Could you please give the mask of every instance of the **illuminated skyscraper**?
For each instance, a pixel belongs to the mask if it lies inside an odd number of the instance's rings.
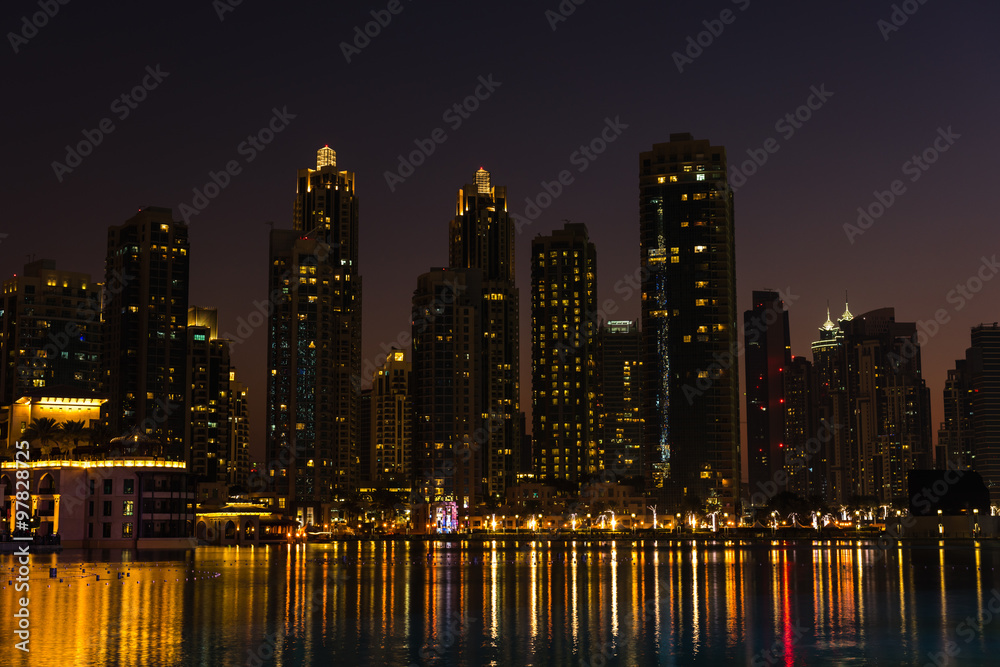
[[[218,338],[217,310],[208,308],[188,307],[187,333],[188,345],[187,351],[185,403],[187,407],[184,440],[188,470],[200,482],[229,482],[231,461],[230,408],[230,341]]]
[[[597,434],[598,448],[602,467],[613,472],[618,478],[642,476],[641,367],[641,335],[637,322],[613,321],[605,324],[598,333],[596,358],[597,382]]]
[[[248,396],[248,387],[238,380],[236,368],[230,365],[229,402],[229,435],[230,439],[228,463],[228,482],[229,486],[238,485],[246,489],[248,477],[250,470],[250,428]]]
[[[122,225],[109,227],[106,264],[102,362],[104,390],[110,400],[104,405],[107,423],[113,432],[120,433],[137,428],[151,438],[182,451],[186,417],[185,394],[189,267],[188,229],[186,224],[175,221],[169,208],[146,207]]]
[[[382,367],[375,371],[372,383],[370,415],[371,481],[375,484],[386,484],[398,487],[410,482],[412,470],[412,404],[410,387],[412,364],[406,360],[404,350],[392,349]]]
[[[4,281],[0,307],[0,405],[9,405],[20,396],[31,391],[59,386],[85,392],[97,392],[100,387],[99,359],[100,355],[101,301],[101,284],[92,282],[90,274],[56,269],[55,261],[42,259],[26,264],[21,273]]]
[[[466,516],[485,498],[488,491],[485,462],[489,453],[487,444],[491,435],[484,397],[484,376],[488,376],[487,360],[484,351],[490,345],[483,324],[486,311],[481,270],[435,268],[419,277],[412,301],[413,470],[416,490],[430,502],[435,521],[446,527],[454,525],[459,512]]]
[[[733,194],[727,185],[726,149],[685,134],[672,134],[669,143],[658,144],[640,155],[639,171],[640,251],[642,290],[644,473],[652,490],[677,506],[687,494],[733,515],[738,511],[740,475],[740,441]]]
[[[508,487],[515,484],[521,440],[519,425],[519,294],[514,282],[514,222],[507,210],[506,187],[492,186],[489,172],[481,168],[474,176],[474,183],[464,185],[458,192],[456,214],[449,226],[450,243],[449,262],[452,269],[477,269],[482,272],[483,306],[483,338],[481,351],[485,368],[480,379],[484,413],[488,435],[484,448],[484,471],[487,481],[487,493],[501,498]]]
[[[533,239],[531,247],[532,313],[532,356],[533,434],[537,473],[543,479],[550,477],[578,482],[587,475],[596,472],[600,465],[596,441],[596,384],[594,359],[597,325],[596,247],[589,239],[586,225],[567,222],[562,229]]]
[[[299,169],[292,230],[272,230],[270,239],[269,310],[267,417],[267,458],[278,465],[273,478],[277,492],[293,505],[295,514],[305,523],[320,521],[321,503],[344,497],[356,489],[359,478],[358,419],[361,382],[361,279],[358,271],[358,203],[353,172],[337,171],[334,152],[326,147],[318,152],[318,169]]]

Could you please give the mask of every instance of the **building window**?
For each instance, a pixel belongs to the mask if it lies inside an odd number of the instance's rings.
[[[94,528],[94,524],[89,522],[88,527],[88,538],[93,538]]]
[[[105,538],[111,538],[111,523],[102,523],[102,536]]]
[[[94,495],[96,491],[95,490],[95,480],[91,479],[92,480],[89,480],[90,491],[90,495]]]
[[[134,512],[134,501],[130,500],[124,500],[123,503],[123,509],[122,516],[133,516]]]
[[[127,479],[123,481],[123,494],[129,495],[134,493],[134,481],[136,480],[131,479]]]
[[[93,517],[95,512],[95,505],[94,501],[89,501],[89,516]]]
[[[133,533],[133,524],[130,522],[126,522],[122,524],[122,538],[131,538]]]
[[[103,516],[107,517],[112,515],[112,501],[108,500],[103,502]]]
[[[113,493],[113,480],[108,479],[103,481],[103,494],[109,494]]]

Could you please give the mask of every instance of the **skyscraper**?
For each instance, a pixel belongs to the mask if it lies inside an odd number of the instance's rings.
[[[100,387],[99,365],[101,320],[101,284],[92,282],[90,274],[58,270],[54,261],[42,259],[25,264],[23,272],[4,281],[2,298],[0,302],[0,405],[9,405],[25,392],[59,386],[85,392],[97,392]]]
[[[372,383],[370,416],[371,442],[371,466],[370,479],[375,484],[384,484],[399,487],[410,481],[412,470],[412,429],[411,362],[406,360],[404,350],[392,349],[382,366],[375,372]]]
[[[186,415],[184,443],[189,472],[200,482],[221,482],[229,484],[230,470],[234,463],[231,459],[230,410],[230,341],[218,338],[217,311],[213,308],[188,307],[187,336],[186,391],[185,395]]]
[[[748,483],[751,494],[761,485],[774,481],[776,472],[785,468],[785,417],[783,372],[791,364],[791,350],[789,336],[789,317],[779,293],[771,291],[752,291],[752,309],[744,312],[745,356],[748,465]]]
[[[854,491],[851,437],[853,420],[849,412],[849,394],[847,356],[844,333],[840,326],[854,319],[847,306],[837,325],[832,321],[828,307],[826,322],[819,328],[820,338],[810,346],[813,354],[814,396],[817,422],[829,424],[832,428],[830,437],[817,455],[825,460],[826,474],[825,499],[832,503],[846,503]]]
[[[230,365],[229,398],[229,434],[230,440],[228,462],[229,460],[228,481],[229,486],[237,485],[247,490],[248,477],[250,470],[250,425],[249,420],[248,387],[238,380],[236,368]]]
[[[186,410],[185,403],[186,330],[188,303],[189,266],[188,228],[186,224],[174,221],[170,208],[145,207],[122,225],[109,227],[106,259],[103,340],[101,360],[104,390],[109,399],[105,406],[107,425],[118,434],[136,428],[148,436],[182,451]]]
[[[994,502],[1000,500],[1000,327],[997,323],[974,326],[971,333],[971,346],[967,352],[967,359],[973,395],[972,402],[974,468],[983,478],[989,489]]]
[[[598,332],[596,350],[597,398],[597,447],[599,451],[600,465],[604,470],[610,470],[620,477],[637,477],[642,475],[642,455],[641,446],[643,432],[640,407],[641,403],[641,335],[637,322],[621,321],[611,321],[604,324]]]
[[[533,432],[536,461],[535,470],[542,479],[550,477],[577,482],[598,469],[600,462],[596,446],[596,387],[594,358],[597,323],[596,251],[584,224],[567,222],[562,229],[533,239],[531,247],[532,320],[532,360]]]
[[[445,530],[456,527],[459,509],[467,514],[486,497],[489,487],[485,463],[489,454],[490,422],[484,399],[484,376],[489,375],[488,361],[483,351],[489,344],[483,322],[485,315],[482,273],[479,269],[457,269],[435,268],[419,277],[412,301],[413,466],[416,489],[429,503],[434,522]]]
[[[685,495],[693,495],[734,515],[738,508],[740,469],[739,389],[737,355],[736,286],[733,195],[727,184],[726,148],[684,134],[672,134],[669,143],[657,144],[639,156],[640,256],[642,290],[644,473],[653,488],[676,506]]]
[[[449,226],[450,245],[449,262],[452,269],[477,269],[482,272],[483,304],[483,337],[481,351],[485,365],[484,372],[480,379],[484,413],[488,422],[484,458],[487,494],[502,498],[506,489],[516,483],[520,444],[519,413],[519,294],[514,282],[515,272],[514,231],[513,220],[507,210],[506,187],[492,185],[489,172],[482,168],[474,175],[474,183],[464,185],[458,192],[456,213]]]
[[[788,481],[785,489],[802,497],[826,497],[826,454],[819,439],[819,429],[812,363],[804,357],[795,356],[782,372],[783,390],[784,438],[780,463],[786,472]],[[820,449],[809,443],[813,443],[820,442]]]
[[[337,170],[335,153],[327,147],[318,150],[317,169],[299,169],[292,230],[272,230],[270,239],[268,373],[266,438],[268,459],[279,464],[274,475],[275,489],[294,506],[294,513],[305,523],[320,522],[321,503],[344,497],[357,488],[359,478],[358,439],[358,412],[361,383],[361,278],[358,271],[358,203],[353,172]]]
[[[935,462],[937,468],[945,469],[949,466],[962,469],[972,468],[974,460],[975,433],[973,425],[972,384],[967,359],[960,359],[955,361],[955,368],[948,370],[943,393],[943,409],[944,417],[938,432],[938,449]]]
[[[921,357],[914,323],[896,322],[893,308],[881,308],[841,322],[844,333],[847,362],[848,408],[851,419],[849,437],[852,489],[850,495],[873,496],[887,503],[901,500],[907,493],[907,474],[910,470],[930,467],[933,459],[929,393],[921,372]],[[842,496],[841,503],[851,498]]]

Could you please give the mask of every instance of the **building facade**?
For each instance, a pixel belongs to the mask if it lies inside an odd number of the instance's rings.
[[[188,304],[189,265],[188,229],[185,224],[174,221],[171,209],[146,206],[122,225],[109,227],[106,259],[103,340],[101,359],[103,390],[107,395],[105,419],[112,432],[120,434],[137,428],[150,437],[179,448],[183,445],[186,415],[185,399],[186,331]]]
[[[596,248],[589,238],[586,225],[567,222],[562,229],[534,238],[531,246],[532,320],[532,430],[536,460],[535,469],[541,479],[556,478],[576,482],[597,471],[601,463],[597,448],[595,359],[597,320]]]
[[[483,336],[481,352],[485,370],[479,379],[484,414],[488,424],[483,456],[488,494],[495,498],[502,498],[507,488],[516,483],[521,438],[519,426],[520,399],[519,328],[519,292],[515,285],[515,240],[513,220],[508,212],[506,186],[493,186],[490,173],[482,168],[476,172],[473,183],[464,185],[458,192],[455,216],[449,224],[449,267],[456,269],[475,269],[481,271],[483,283],[482,325]]]
[[[639,156],[640,263],[642,291],[644,471],[649,487],[677,507],[686,496],[693,496],[732,515],[737,507],[741,479],[737,321],[733,194],[727,185],[726,149],[685,134],[673,134],[668,143],[657,144]]]
[[[231,460],[230,409],[230,378],[231,374],[230,341],[218,338],[217,310],[208,308],[190,307],[188,311],[186,381],[185,401],[187,417],[185,424],[185,447],[188,469],[197,482],[228,482],[231,468],[235,463]]]
[[[26,393],[34,390],[58,386],[86,392],[98,392],[100,385],[101,284],[92,282],[90,274],[57,270],[54,260],[37,260],[25,265],[22,272],[4,281],[2,299],[0,303],[0,405],[9,405]]]
[[[778,292],[770,291],[752,291],[752,309],[744,312],[745,363],[748,476],[749,488],[755,491],[760,485],[775,481],[775,472],[785,469],[785,404],[783,372],[791,364],[791,352],[788,314]]]
[[[358,203],[353,172],[337,170],[335,153],[327,147],[318,152],[316,169],[299,169],[292,230],[271,230],[269,261],[268,369],[266,443],[268,460],[280,462],[271,477],[276,490],[289,500],[289,506],[307,523],[315,523],[322,503],[344,498],[357,489],[359,479],[358,420],[361,385],[361,279],[358,266]]]
[[[596,414],[597,444],[601,468],[612,471],[619,479],[642,476],[642,444],[643,427],[641,415],[641,333],[637,322],[611,321],[603,324],[598,332],[596,349],[597,403]]]
[[[371,460],[370,480],[377,485],[397,486],[407,483],[412,476],[412,453],[413,443],[412,432],[413,418],[411,390],[411,379],[412,363],[406,360],[403,350],[391,349],[383,366],[377,370],[373,376],[370,408]]]

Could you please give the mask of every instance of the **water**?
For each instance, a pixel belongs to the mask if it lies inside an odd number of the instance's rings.
[[[916,545],[881,549],[869,543],[612,543],[598,545],[510,542],[484,543],[359,543],[251,548],[207,548],[171,554],[67,552],[34,556],[31,579],[31,662],[12,647],[15,593],[8,583],[14,560],[0,555],[0,664],[63,665],[261,665],[498,666],[601,665],[996,665],[1000,660],[1000,545]],[[49,579],[49,567],[57,567],[58,579]]]

